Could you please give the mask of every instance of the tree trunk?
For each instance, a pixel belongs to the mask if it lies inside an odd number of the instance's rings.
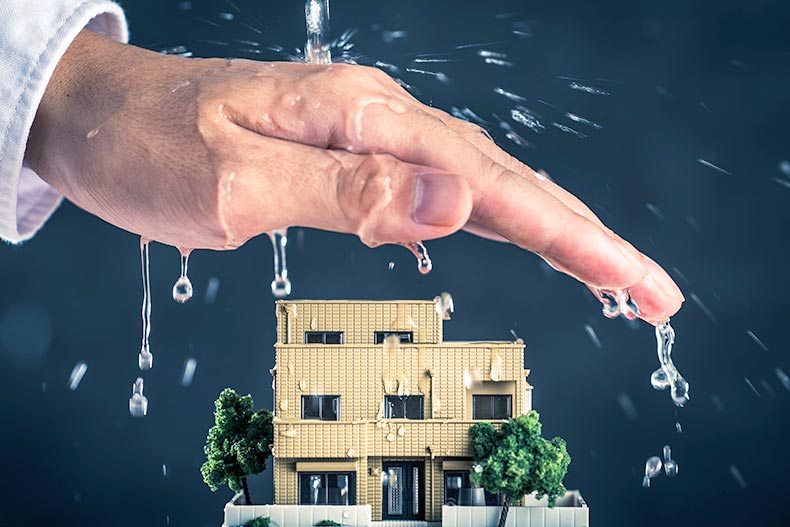
[[[509,496],[504,494],[503,500],[498,527],[505,527],[506,525],[508,513],[510,505],[509,500]]]
[[[250,495],[246,477],[243,477],[240,479],[241,483],[244,497],[246,506],[247,505],[252,505],[252,503]]]

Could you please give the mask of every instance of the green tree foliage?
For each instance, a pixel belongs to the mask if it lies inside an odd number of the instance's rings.
[[[330,527],[341,526],[342,524],[330,519],[324,519],[315,524],[318,527]]]
[[[470,476],[472,483],[484,488],[489,492],[503,495],[503,507],[499,525],[505,526],[510,499],[517,498],[535,492],[538,499],[547,496],[550,508],[554,506],[557,498],[565,494],[566,490],[562,482],[570,463],[570,457],[567,452],[565,441],[559,437],[549,440],[544,439],[538,413],[533,410],[527,414],[516,417],[503,424],[500,430],[496,430],[492,424],[485,422],[477,423],[472,429],[473,438],[472,443],[475,467]]]
[[[244,527],[270,527],[271,523],[271,519],[269,517],[265,517],[261,516],[248,521],[244,525]]]
[[[206,484],[215,492],[225,483],[235,492],[243,491],[246,504],[251,503],[246,477],[263,472],[266,461],[270,454],[270,446],[273,441],[273,414],[267,410],[255,412],[251,395],[241,396],[231,389],[226,387],[215,402],[215,423],[209,431],[204,449],[207,459],[201,468],[201,473]]]

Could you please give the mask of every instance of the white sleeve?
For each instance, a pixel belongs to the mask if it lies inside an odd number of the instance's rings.
[[[14,243],[19,243],[32,237],[59,205],[62,198],[57,191],[41,180],[33,170],[23,165],[27,139],[40,102],[57,64],[78,33],[85,28],[123,42],[128,42],[128,29],[122,9],[110,0],[0,0],[0,239]]]

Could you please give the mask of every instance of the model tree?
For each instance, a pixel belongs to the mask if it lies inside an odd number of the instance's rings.
[[[472,429],[473,438],[472,442],[475,467],[470,476],[471,482],[493,494],[501,494],[503,498],[502,510],[500,516],[499,527],[505,527],[511,500],[535,492],[538,499],[547,496],[550,508],[554,506],[557,498],[565,494],[566,490],[562,483],[570,462],[564,439],[556,438],[549,441],[542,437],[538,413],[533,410],[526,414],[511,419],[498,430],[490,423],[484,422],[476,424]]]
[[[267,410],[255,412],[251,395],[241,396],[231,389],[226,387],[215,402],[215,424],[209,430],[204,451],[208,460],[201,466],[201,473],[206,484],[215,492],[225,483],[235,492],[243,491],[246,504],[252,504],[247,481],[247,477],[263,471],[271,451],[270,446],[273,441],[272,413]]]

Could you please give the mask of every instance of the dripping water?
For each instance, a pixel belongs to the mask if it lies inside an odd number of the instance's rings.
[[[143,290],[142,315],[142,340],[141,349],[138,358],[138,365],[141,370],[147,370],[153,367],[153,356],[150,350],[149,343],[151,320],[151,304],[150,283],[149,260],[149,239],[141,238],[140,243],[142,280]]]
[[[418,271],[422,274],[428,274],[432,268],[432,262],[425,245],[421,242],[408,242],[403,245],[412,252],[417,259],[418,267]]]
[[[272,293],[275,297],[280,298],[287,296],[291,293],[291,283],[288,277],[287,263],[286,259],[287,229],[278,229],[269,233],[273,248],[274,278],[271,284]]]
[[[329,25],[329,0],[307,0],[305,7],[305,11],[307,34],[307,40],[305,46],[305,61],[311,64],[331,64],[331,56],[330,47],[328,39],[330,26]]]
[[[192,250],[188,249],[179,248],[181,256],[181,272],[180,276],[173,286],[172,295],[174,300],[179,303],[184,304],[192,298],[193,294],[193,287],[191,282],[187,275],[189,258]]]
[[[671,357],[675,334],[668,320],[656,326],[657,350],[660,366],[651,376],[651,383],[656,390],[663,390],[669,387],[672,399],[675,404],[680,407],[684,406],[689,400],[689,385],[677,369],[674,364]]]
[[[144,383],[142,378],[138,377],[133,385],[133,393],[129,401],[129,408],[130,414],[134,417],[143,417],[147,414],[148,400],[143,394],[143,387]]]

